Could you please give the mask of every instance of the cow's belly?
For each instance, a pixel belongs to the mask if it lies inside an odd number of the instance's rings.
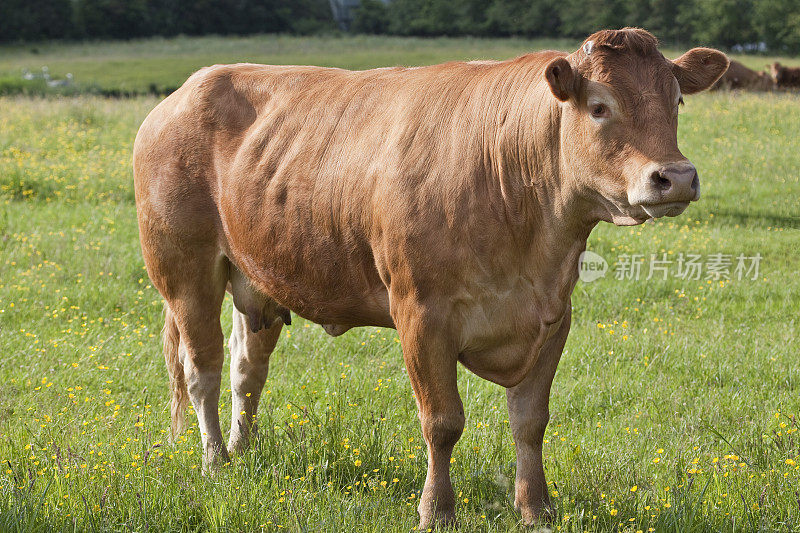
[[[299,222],[290,228],[284,219],[272,224],[263,221],[249,236],[235,231],[229,231],[227,246],[228,257],[248,279],[254,290],[301,316],[317,323],[341,326],[360,326],[373,325],[385,327],[394,327],[389,311],[388,293],[377,272],[369,250],[345,246],[329,238],[322,238],[319,231],[305,227]]]
[[[266,293],[299,315],[317,323],[339,326],[364,326],[371,325],[387,327],[395,327],[389,312],[389,299],[387,289],[381,283],[372,283],[347,269],[352,268],[359,269],[359,265],[341,263],[341,267],[331,270],[321,268],[314,271],[314,262],[294,268],[284,270],[280,269],[280,259],[271,265],[268,259],[262,264],[256,279],[256,284],[264,289]]]
[[[360,264],[338,262],[335,269],[321,262],[300,260],[276,254],[262,254],[244,254],[240,257],[234,257],[234,261],[245,261],[248,278],[256,289],[301,316],[317,323],[341,326],[360,326],[373,325],[387,327],[394,327],[389,311],[388,292],[382,284],[373,282],[367,276],[350,270],[362,271]]]

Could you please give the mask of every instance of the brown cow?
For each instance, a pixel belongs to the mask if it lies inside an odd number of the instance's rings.
[[[517,461],[515,504],[529,523],[550,506],[542,464],[542,439],[548,420],[549,389],[570,327],[570,297],[578,276],[578,260],[592,229],[600,220],[630,226],[661,216],[677,216],[699,195],[698,173],[677,147],[677,111],[681,96],[709,88],[727,68],[728,59],[718,51],[699,47],[670,62],[658,52],[655,38],[641,29],[597,32],[572,54],[548,51],[499,62],[453,63],[417,68],[388,68],[360,72],[303,66],[223,65],[202,69],[152,111],[139,130],[134,147],[135,186],[141,242],[148,273],[167,303],[164,343],[173,392],[173,429],[178,431],[188,395],[198,415],[206,467],[222,462],[249,441],[270,355],[290,310],[338,334],[353,326],[397,327],[428,450],[428,472],[418,510],[422,526],[454,520],[454,497],[449,474],[450,456],[466,421],[456,382],[457,364],[506,388]],[[219,311],[227,287],[236,307],[231,341],[233,418],[227,452],[217,416],[224,348]]]
[[[775,89],[775,82],[771,76],[765,72],[759,72],[752,70],[735,60],[731,60],[728,70],[722,76],[711,88],[711,90],[736,90],[759,91],[770,91]]]
[[[777,87],[780,88],[793,89],[800,88],[800,68],[792,67],[787,67],[782,65],[777,61],[768,67],[770,67],[770,73]]]

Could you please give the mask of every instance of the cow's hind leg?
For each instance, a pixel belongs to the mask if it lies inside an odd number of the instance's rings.
[[[170,320],[178,330],[178,363],[171,365],[171,373],[183,372],[183,376],[173,376],[174,383],[185,384],[189,398],[197,414],[203,447],[203,464],[205,469],[228,461],[220,428],[218,407],[224,352],[224,337],[221,329],[220,316],[228,275],[227,263],[213,245],[197,244],[193,246],[180,245],[172,239],[172,235],[160,235],[158,239],[143,231],[145,260],[151,280],[167,302]],[[173,413],[174,418],[180,417],[182,413]]]
[[[515,489],[515,507],[520,511],[524,523],[531,524],[546,517],[550,509],[550,502],[543,468],[542,447],[544,434],[549,420],[549,400],[551,385],[570,327],[570,311],[568,311],[561,323],[557,332],[547,340],[540,351],[538,360],[533,368],[521,383],[514,387],[507,389],[507,401],[511,428],[515,443],[517,462]]]
[[[284,321],[276,317],[270,326],[253,333],[248,324],[248,317],[234,308],[232,331],[229,344],[231,355],[232,422],[228,446],[229,453],[241,452],[248,447],[256,433],[255,423],[260,396],[267,377],[269,358],[278,340]]]
[[[224,356],[224,336],[221,329],[220,318],[222,300],[224,296],[225,279],[208,271],[207,284],[203,290],[199,285],[189,291],[177,302],[170,302],[170,306],[175,314],[180,332],[180,355],[182,359],[187,387],[190,399],[196,413],[203,446],[203,466],[207,470],[229,461],[221,432],[219,417],[219,402],[221,378]]]

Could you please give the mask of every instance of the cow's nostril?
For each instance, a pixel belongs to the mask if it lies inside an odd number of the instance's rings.
[[[695,172],[695,173],[690,186],[692,191],[697,191],[699,186],[699,178],[697,172]]]
[[[651,180],[655,186],[659,189],[664,191],[669,189],[671,185],[671,181],[667,178],[659,171],[654,171],[651,175]]]

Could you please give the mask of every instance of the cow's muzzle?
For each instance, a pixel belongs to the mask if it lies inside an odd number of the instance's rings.
[[[645,167],[637,181],[628,193],[628,199],[631,206],[641,207],[650,218],[656,218],[664,216],[676,216],[683,212],[690,202],[695,201],[700,197],[699,179],[696,168],[687,161],[668,164],[650,164]]]

